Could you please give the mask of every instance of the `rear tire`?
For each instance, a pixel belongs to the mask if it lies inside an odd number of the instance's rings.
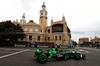
[[[79,60],[80,60],[80,53],[75,53],[74,58],[74,59]]]
[[[43,53],[42,52],[38,58],[37,58],[39,63],[46,63],[47,61],[47,56]]]

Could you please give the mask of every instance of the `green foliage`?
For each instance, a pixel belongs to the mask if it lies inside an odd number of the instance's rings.
[[[23,31],[21,26],[18,24],[16,25],[14,24],[10,21],[2,21],[4,22],[0,22],[0,39],[3,41],[7,40],[6,39],[10,41],[10,42],[13,41],[17,41],[17,39],[22,38],[26,37],[25,36],[24,31]]]
[[[77,44],[76,40],[75,42],[74,40],[73,45],[76,46]]]

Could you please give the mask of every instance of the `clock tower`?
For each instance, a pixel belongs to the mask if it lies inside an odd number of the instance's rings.
[[[41,11],[40,9],[40,13],[39,24],[41,27],[41,32],[44,33],[45,33],[45,32],[47,25],[47,13],[46,9],[45,2],[43,2],[42,9]]]

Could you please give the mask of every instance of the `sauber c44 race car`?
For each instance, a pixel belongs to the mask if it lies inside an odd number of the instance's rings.
[[[83,54],[78,53],[78,51],[76,50],[59,50],[56,48],[57,49],[53,48],[52,50],[47,50],[43,51],[40,49],[35,50],[35,54],[34,57],[37,57],[38,62],[41,63],[46,63],[48,59],[58,59],[56,60],[68,59],[73,58],[77,60],[81,59],[85,59],[85,55]]]

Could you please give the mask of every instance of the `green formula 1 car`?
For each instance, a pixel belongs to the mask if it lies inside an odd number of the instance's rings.
[[[35,54],[34,57],[37,57],[38,62],[42,63],[46,63],[48,59],[58,59],[56,60],[68,59],[73,58],[77,60],[81,59],[85,59],[85,55],[83,54],[78,53],[78,50],[59,50],[56,48],[55,50],[54,48],[51,50],[47,50],[43,51],[40,49],[35,50]]]

